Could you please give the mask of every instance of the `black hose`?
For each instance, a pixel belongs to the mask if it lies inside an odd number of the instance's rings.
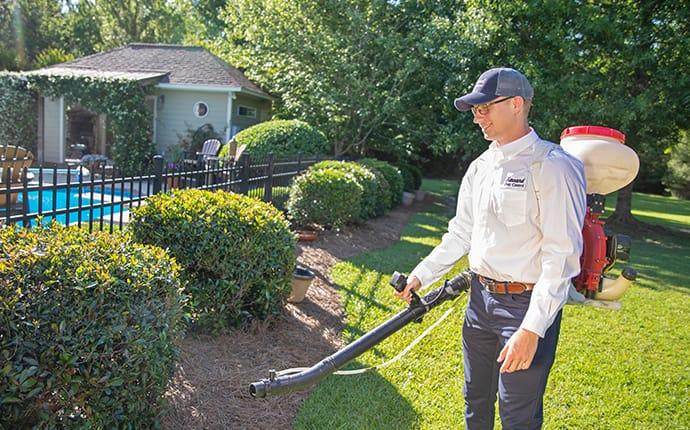
[[[408,307],[346,347],[319,362],[308,369],[298,373],[276,377],[275,371],[271,371],[269,378],[250,384],[250,396],[261,398],[271,395],[283,394],[304,389],[337,370],[348,362],[362,354],[394,333],[409,323],[418,320],[428,311],[449,299],[457,297],[460,293],[469,290],[472,276],[471,272],[463,272],[449,281],[447,280],[444,285],[424,296],[421,301]]]

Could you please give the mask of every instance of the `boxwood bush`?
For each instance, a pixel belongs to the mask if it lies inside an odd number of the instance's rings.
[[[0,231],[0,246],[3,256],[0,260],[0,412],[0,428],[151,428],[157,425],[163,404],[162,396],[173,371],[183,331],[182,297],[178,265],[162,249],[134,243],[123,234],[89,233],[84,230],[54,225],[27,230],[7,227]]]
[[[350,162],[330,160],[325,160],[314,165],[309,168],[314,170],[323,169],[332,169],[339,170],[352,175],[363,190],[360,208],[361,209],[359,218],[365,220],[373,217],[377,215],[377,200],[378,196],[379,180],[373,172],[365,167],[354,162]]]
[[[247,145],[243,153],[255,159],[262,159],[272,152],[276,158],[286,158],[293,157],[300,153],[305,156],[328,153],[329,146],[326,136],[320,131],[305,122],[297,120],[273,120],[257,124],[239,132],[234,138],[238,146]],[[220,157],[227,157],[230,145],[225,145],[220,152]]]
[[[413,174],[409,165],[405,164],[401,164],[397,166],[397,167],[401,174],[403,179],[403,190],[406,192],[414,192],[415,189],[414,178]]]
[[[357,220],[361,213],[361,205],[363,189],[352,174],[339,169],[324,168],[320,169],[310,169],[295,179],[290,189],[290,193],[287,204],[288,213],[293,222],[299,225],[304,226],[315,224],[328,228],[339,228],[348,223]]]
[[[264,319],[271,315],[279,313],[291,291],[291,281],[296,259],[294,252],[295,239],[283,214],[270,204],[242,195],[221,191],[214,192],[192,189],[187,189],[158,194],[148,198],[146,204],[134,210],[128,227],[136,241],[166,247],[183,268],[183,275],[187,285],[192,320],[196,327],[216,333],[223,328],[241,325],[254,318]]]
[[[421,169],[415,165],[407,164],[409,165],[407,165],[411,172],[413,177],[414,190],[419,190],[421,187],[423,176]]]
[[[358,162],[366,167],[372,168],[378,170],[386,179],[390,187],[391,197],[391,201],[389,209],[398,206],[402,201],[403,183],[403,179],[402,175],[398,169],[387,162],[371,158],[359,160]]]

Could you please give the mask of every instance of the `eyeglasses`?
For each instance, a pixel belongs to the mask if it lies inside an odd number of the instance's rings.
[[[486,115],[489,111],[490,106],[496,104],[500,103],[513,98],[517,96],[511,96],[506,98],[479,105],[471,107],[471,110],[474,115]]]

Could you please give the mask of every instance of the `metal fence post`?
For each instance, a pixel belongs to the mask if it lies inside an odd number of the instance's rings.
[[[250,156],[246,155],[242,157],[242,165],[240,175],[241,180],[240,187],[240,194],[247,195],[249,190],[250,170]]]
[[[163,159],[162,155],[155,155],[153,158],[153,172],[154,176],[153,181],[153,194],[156,194],[160,192],[162,187]]]
[[[21,174],[22,186],[22,209],[21,209],[23,217],[23,227],[29,227],[29,221],[27,215],[29,210],[28,201],[29,203],[28,190],[28,168],[24,167]]]
[[[206,183],[205,161],[204,154],[197,154],[196,165],[196,169],[198,170],[197,177],[197,184],[195,188],[199,188],[203,187]]]
[[[264,192],[263,201],[268,202],[272,202],[272,193],[273,183],[274,157],[273,153],[269,153],[267,160],[267,176],[264,188]]]

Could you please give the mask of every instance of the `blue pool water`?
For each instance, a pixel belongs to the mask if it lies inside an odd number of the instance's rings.
[[[113,214],[117,214],[123,210],[121,200],[127,201],[131,195],[127,192],[121,193],[117,191],[113,195],[107,187],[102,194],[99,187],[95,187],[92,197],[90,187],[83,187],[81,195],[81,207],[104,203],[105,207],[79,209],[79,187],[57,190],[55,194],[55,205],[57,210],[66,208],[69,201],[69,214],[64,213],[56,216],[43,215],[44,223],[48,223],[54,218],[61,224],[70,224],[78,222],[81,211],[81,222],[87,222],[91,219],[97,219]],[[41,194],[41,213],[53,212],[53,205],[54,195],[52,190],[44,190]],[[36,214],[39,210],[39,191],[28,192],[28,214]],[[17,199],[22,200],[21,193]],[[119,217],[115,217],[116,222]],[[32,220],[32,225],[36,224]]]

